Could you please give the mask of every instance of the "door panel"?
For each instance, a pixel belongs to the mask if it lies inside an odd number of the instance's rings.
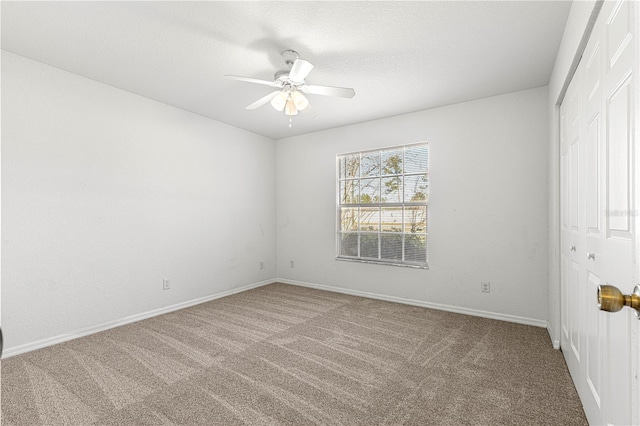
[[[568,326],[569,322],[569,286],[567,285],[570,265],[568,256],[563,254],[561,262],[561,281],[563,284],[561,290],[561,338],[562,342],[567,342],[569,339],[569,330]]]
[[[578,301],[581,299],[580,282],[580,266],[576,262],[572,262],[570,272],[570,276],[569,289],[570,297],[575,298],[575,303],[570,303],[568,309],[569,307],[570,326],[569,324],[570,336],[570,347],[578,363],[580,363],[580,348],[581,326],[580,321],[581,305]]]
[[[572,232],[577,232],[579,225],[579,215],[580,211],[579,206],[580,162],[580,149],[579,140],[575,140],[570,147],[570,178],[569,182],[570,202],[570,224]]]
[[[607,17],[605,28],[607,51],[607,56],[609,60],[609,68],[614,69],[619,66],[618,62],[622,59],[628,61],[628,57],[632,50],[631,45],[632,37],[631,30],[632,26],[631,21],[631,3],[627,1],[619,1],[615,3],[611,2],[603,7],[601,14],[606,13]],[[626,68],[624,64],[621,66]]]
[[[596,236],[600,234],[600,214],[599,183],[600,155],[599,151],[600,145],[599,141],[600,125],[600,115],[597,113],[587,125],[586,134],[586,185],[585,195],[586,199],[586,216],[587,234]]]
[[[630,193],[629,188],[630,180],[630,98],[630,87],[631,77],[629,74],[614,91],[607,100],[607,162],[608,174],[607,197],[607,228],[609,236],[622,238],[631,239],[630,218],[628,213],[630,209]]]
[[[569,202],[568,204],[569,196],[569,155],[565,152],[561,157],[561,166],[562,170],[561,183],[561,227],[562,231],[568,231],[569,225]]]
[[[586,346],[585,375],[585,379],[592,397],[598,408],[601,409],[601,404],[602,396],[604,392],[603,387],[602,367],[603,353],[602,337],[604,333],[603,315],[597,313],[588,315],[587,320]],[[599,277],[593,273],[589,273],[587,283],[587,294],[596,294],[598,285],[602,282]]]

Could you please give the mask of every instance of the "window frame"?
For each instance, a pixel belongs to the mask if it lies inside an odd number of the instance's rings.
[[[423,142],[344,153],[336,155],[336,175],[335,179],[336,189],[336,244],[335,249],[335,260],[383,265],[398,266],[422,269],[429,269],[429,240],[428,236],[429,218],[429,142]],[[380,160],[378,165],[379,169],[377,176],[373,177],[379,179],[380,185],[385,177],[398,177],[402,178],[401,201],[397,202],[361,202],[361,181],[368,178],[361,175],[362,157],[372,153],[378,153]],[[362,207],[378,209],[378,229],[373,231],[361,231],[359,218],[356,229],[351,231],[343,231],[341,211],[346,208],[353,208],[358,216]],[[405,173],[405,153],[407,148],[417,147],[426,145],[427,153],[426,171],[411,172]],[[411,234],[424,235],[425,241],[425,261],[404,261],[406,236]],[[405,178],[413,176],[426,176],[426,199],[422,201],[405,201]],[[406,207],[425,207],[425,233],[412,233],[406,231]],[[384,151],[402,150],[402,174],[385,174],[382,170],[382,156]],[[402,255],[400,259],[382,258],[382,239],[384,235],[401,235]],[[400,208],[402,218],[400,232],[383,231],[383,208]],[[377,235],[378,253],[378,258],[367,257],[361,255],[361,235]],[[342,158],[359,155],[358,172],[357,176],[348,177],[345,173],[342,177],[340,167]],[[357,256],[350,256],[341,254],[342,244],[342,235],[349,233],[357,235]],[[358,188],[357,203],[342,203],[342,185],[348,181],[358,182]],[[380,187],[379,192],[383,191]]]

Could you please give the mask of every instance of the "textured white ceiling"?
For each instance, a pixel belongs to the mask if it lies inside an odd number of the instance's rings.
[[[2,49],[114,86],[275,139],[544,85],[548,83],[570,6],[567,1],[496,2],[151,2],[15,2],[1,1]],[[224,79],[223,75],[232,74],[271,80],[275,71],[285,67],[279,52],[291,48],[316,66],[307,79],[308,84],[354,87],[356,95],[352,100],[308,95],[317,117],[303,113],[293,118],[293,128],[288,128],[288,117],[267,105],[255,111],[248,111],[243,108],[271,91],[269,87]]]

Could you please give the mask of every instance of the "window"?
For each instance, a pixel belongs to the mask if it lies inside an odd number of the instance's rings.
[[[354,260],[387,264],[413,266],[427,268],[427,217],[429,186],[428,181],[428,143],[418,144],[371,151],[337,155],[338,230],[337,235],[337,258],[341,260]]]

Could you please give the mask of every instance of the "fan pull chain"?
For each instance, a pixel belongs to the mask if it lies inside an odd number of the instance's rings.
[[[292,126],[292,116],[289,116],[289,128],[293,127]]]

